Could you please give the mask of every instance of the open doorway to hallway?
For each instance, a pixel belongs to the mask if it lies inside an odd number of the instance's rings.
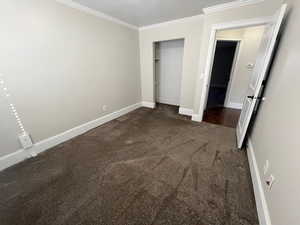
[[[243,103],[255,64],[264,31],[264,26],[255,26],[253,27],[249,27],[237,29],[221,30],[217,31],[216,36],[216,43],[214,56],[209,85],[209,89],[204,114],[203,121],[230,127],[236,127],[238,122]]]
[[[228,94],[228,87],[232,72],[238,50],[239,41],[217,40],[216,46],[214,62],[212,70],[211,79],[208,97],[207,104],[207,108],[222,107],[225,105],[229,98]]]

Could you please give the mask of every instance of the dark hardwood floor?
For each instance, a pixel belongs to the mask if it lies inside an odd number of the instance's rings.
[[[203,121],[224,126],[229,127],[235,128],[237,125],[241,110],[228,108],[220,107],[216,107],[214,108],[210,108],[205,111]]]

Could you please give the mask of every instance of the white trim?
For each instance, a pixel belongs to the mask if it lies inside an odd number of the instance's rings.
[[[31,157],[31,156],[28,151],[24,150],[25,149],[21,149],[17,151],[7,155],[0,157],[0,171],[1,171],[24,160]]]
[[[272,23],[272,16],[266,16],[264,17],[259,17],[255,18],[238,20],[215,24],[212,25],[212,29],[219,30],[235,29],[240,28],[255,26],[265,25],[269,23]]]
[[[266,200],[264,192],[260,174],[255,156],[253,146],[251,141],[249,138],[248,142],[247,151],[248,158],[251,174],[254,191],[256,203],[257,210],[258,214],[259,222],[260,225],[272,225]]]
[[[151,108],[155,108],[156,106],[157,105],[153,102],[151,102],[143,101],[142,104],[143,107]]]
[[[193,114],[193,109],[191,109],[180,107],[179,110],[179,114],[190,116],[194,115]]]
[[[218,12],[226,10],[233,9],[246,6],[260,3],[266,1],[264,0],[236,0],[238,1],[233,1],[228,3],[220,4],[214,6],[208,7],[203,9],[204,14],[209,14]]]
[[[199,111],[200,121],[202,121],[203,116],[205,108],[207,101],[209,87],[209,83],[210,79],[211,71],[213,63],[214,56],[216,44],[216,39],[215,41],[216,35],[216,29],[212,28],[212,30],[210,36],[208,48],[208,53],[207,58],[204,75],[203,80],[202,91],[201,95]],[[202,73],[200,73],[200,79],[202,75]]]
[[[199,15],[192,16],[190,17],[186,17],[179,19],[177,19],[165,22],[155,24],[144,26],[139,28],[139,31],[141,31],[149,29],[161,27],[175,24],[180,23],[192,22],[201,18],[203,18],[203,14],[199,14]]]
[[[199,85],[202,85],[201,93],[201,97],[200,101],[199,112],[198,116],[201,117],[201,122],[202,120],[203,114],[204,112],[208,94],[208,90],[213,62],[215,50],[216,42],[216,32],[219,30],[233,29],[245,27],[263,25],[267,24],[272,21],[271,20],[272,17],[260,17],[256,18],[250,19],[245,19],[241,20],[222,23],[214,24],[211,26],[211,30],[210,37],[208,44],[208,53],[206,58],[206,62],[204,74],[204,78],[203,76],[203,72],[199,70],[199,82],[203,80],[202,84],[199,83]]]
[[[32,153],[37,154],[46,151],[46,150],[71,139],[101,125],[115,119],[132,111],[136,109],[141,107],[142,105],[140,102],[135,104],[131,105],[94,120],[81,125],[71,129],[52,137],[46,139],[34,144],[33,147],[27,150],[22,149],[15,152],[6,156],[0,157],[0,171],[13,165],[26,159],[30,157]]]
[[[178,100],[176,99],[170,99],[159,97],[158,97],[156,101],[158,103],[160,103],[170,105],[179,106]]]
[[[216,37],[216,40],[219,41],[231,41],[240,42],[244,39],[238,38],[230,38],[220,37]]]
[[[192,117],[192,121],[198,122],[202,122],[202,116],[198,114],[193,114]]]
[[[138,30],[138,27],[134,25],[127,23],[121,20],[114,17],[108,15],[97,10],[95,10],[81,4],[77,3],[72,0],[54,0],[60,3],[70,7],[84,12],[95,16],[99,18],[103,19],[119,24],[127,27],[133,29]]]
[[[229,103],[225,105],[225,107],[230,108],[236,109],[240,109],[241,110],[243,106],[243,103],[241,103],[229,102]]]

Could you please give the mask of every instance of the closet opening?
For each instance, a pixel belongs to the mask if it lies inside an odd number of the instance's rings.
[[[156,105],[158,106],[163,104],[171,106],[178,111],[180,103],[181,92],[182,74],[183,57],[184,49],[184,39],[179,39],[175,40],[172,40],[156,42],[154,44],[154,59],[155,84],[154,89]]]

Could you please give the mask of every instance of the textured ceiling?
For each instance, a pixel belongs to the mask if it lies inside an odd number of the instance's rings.
[[[163,22],[201,14],[203,8],[214,5],[233,1],[231,0],[73,0],[73,1],[116,18],[117,18],[125,22],[139,27]]]

